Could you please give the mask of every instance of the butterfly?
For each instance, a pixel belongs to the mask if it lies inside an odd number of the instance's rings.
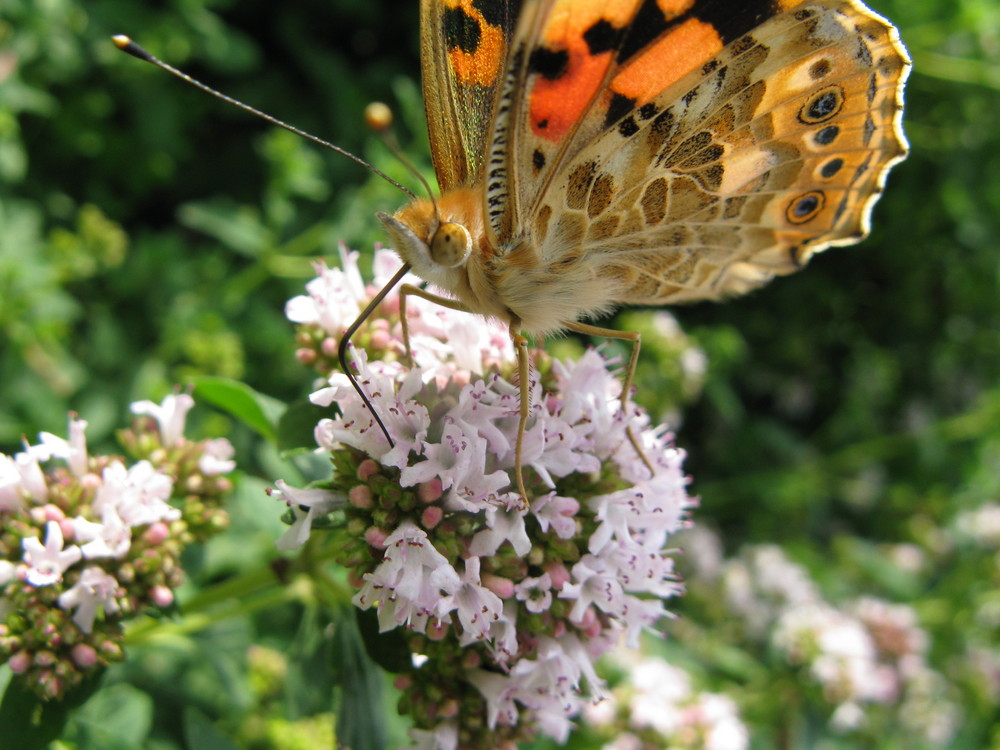
[[[405,283],[400,289],[404,340],[408,351],[405,297],[416,295],[454,309],[505,321],[517,353],[521,397],[514,473],[519,494],[527,500],[521,464],[523,440],[529,413],[529,368],[526,333],[538,337],[569,331],[625,340],[633,344],[620,398],[625,408],[639,352],[639,335],[584,323],[623,305],[658,305],[720,299],[744,293],[802,268],[816,251],[863,240],[890,169],[909,149],[902,128],[902,96],[911,63],[893,25],[856,0],[421,0],[420,23],[424,100],[439,198],[416,199],[393,215],[378,214],[404,266],[343,335],[338,353],[345,372],[365,402],[371,404],[348,363],[349,338],[409,271],[449,294],[448,298]],[[233,104],[364,163],[343,150],[209,88],[155,58],[121,34],[114,44]],[[391,444],[391,436],[374,409],[371,413]]]
[[[521,396],[516,472],[517,490],[526,498],[520,457],[528,410],[528,359],[525,334],[543,336],[570,330],[633,342],[621,400],[627,400],[639,348],[638,334],[599,328],[585,322],[622,305],[657,305],[727,298],[802,268],[813,254],[828,247],[855,243],[868,235],[870,215],[891,167],[905,156],[908,146],[902,130],[902,89],[911,64],[893,25],[856,0],[422,0],[420,9],[423,88],[433,164],[441,192],[437,199],[417,199],[391,216],[379,216],[407,270],[451,295],[448,299],[411,286],[402,291],[506,322],[516,346]]]

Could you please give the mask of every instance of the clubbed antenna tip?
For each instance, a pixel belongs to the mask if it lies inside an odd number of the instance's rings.
[[[127,35],[119,34],[112,36],[113,43],[121,50],[137,58],[151,63],[154,57]]]

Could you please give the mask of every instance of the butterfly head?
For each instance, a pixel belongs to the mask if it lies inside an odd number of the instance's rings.
[[[472,253],[474,245],[472,235],[464,222],[440,218],[435,206],[428,201],[416,201],[393,216],[380,213],[379,218],[385,228],[402,260],[410,265],[416,274],[425,280],[446,289],[455,289],[457,278],[465,275],[465,267]]]

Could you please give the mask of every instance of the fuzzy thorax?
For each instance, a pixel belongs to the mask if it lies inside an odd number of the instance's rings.
[[[529,233],[501,247],[493,246],[483,218],[482,194],[475,189],[460,189],[447,192],[437,200],[437,210],[430,200],[415,200],[392,216],[380,214],[380,218],[391,238],[393,246],[403,261],[411,266],[414,273],[462,302],[470,312],[496,318],[507,323],[518,321],[520,330],[533,334],[552,335],[564,330],[567,324],[607,312],[614,304],[613,282],[602,276],[593,260],[564,248],[537,244]]]

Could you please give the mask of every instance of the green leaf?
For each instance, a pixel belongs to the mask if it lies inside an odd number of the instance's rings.
[[[359,610],[355,609],[355,614],[360,634],[368,655],[376,664],[391,673],[398,673],[413,670],[412,654],[407,644],[401,628],[395,628],[383,633],[379,631],[378,615],[375,609]]]
[[[382,677],[376,665],[369,659],[355,618],[351,616],[346,607],[341,610],[334,632],[332,668],[336,671],[339,698],[336,725],[338,745],[358,750],[383,750],[387,742],[387,737],[382,696]]]
[[[210,235],[231,249],[247,257],[257,257],[271,242],[271,234],[266,226],[261,223],[259,212],[255,209],[223,199],[212,201],[186,203],[178,209],[178,218],[183,225]]]
[[[217,730],[203,713],[193,708],[187,708],[183,714],[183,728],[187,747],[193,750],[239,750],[239,746],[228,737]]]
[[[69,727],[68,738],[79,746],[95,750],[127,750],[146,746],[153,721],[153,700],[149,694],[128,684],[115,684],[96,693],[79,712],[74,715]]]
[[[291,642],[286,683],[286,698],[289,719],[295,719],[331,710],[331,699],[335,686],[335,677],[328,665],[336,659],[331,638],[330,611],[311,603],[304,608],[299,620],[299,626]]]
[[[305,448],[311,450],[316,448],[315,429],[320,418],[329,414],[330,410],[316,405],[306,399],[302,399],[289,404],[280,419],[277,432],[277,443],[280,451],[288,451]]]
[[[277,438],[279,420],[287,408],[282,402],[260,393],[242,382],[220,377],[205,376],[194,379],[194,395],[198,400],[210,403],[234,416],[265,438],[273,442]]]
[[[21,680],[15,677],[8,682],[0,706],[0,750],[45,750],[51,742],[61,735],[73,709],[77,708],[92,696],[100,682],[103,671],[66,693],[63,700],[43,701],[32,691],[25,688]]]

